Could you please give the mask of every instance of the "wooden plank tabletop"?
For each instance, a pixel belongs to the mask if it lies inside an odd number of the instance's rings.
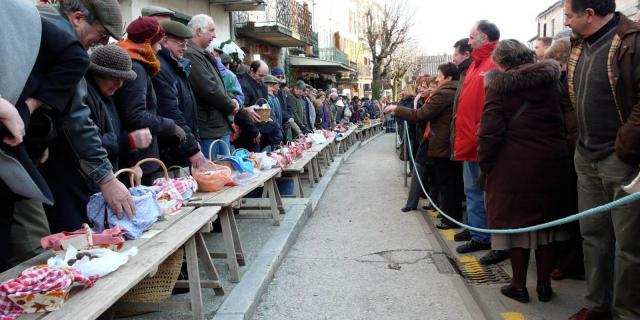
[[[194,194],[193,198],[200,198],[201,200],[192,201],[188,203],[188,205],[197,207],[202,206],[219,206],[226,207],[230,205],[234,202],[241,199],[246,195],[257,188],[263,186],[265,182],[281,174],[282,170],[283,169],[277,168],[261,171],[250,183],[240,186],[226,187],[217,192],[198,192]]]
[[[342,137],[336,137],[335,140],[339,142],[343,140],[349,136],[353,133],[354,133],[357,128],[358,127],[352,127],[347,131],[343,133],[341,133],[342,135]]]
[[[317,156],[318,152],[314,151],[307,150],[303,152],[303,157],[295,160],[295,162],[291,165],[283,170],[284,173],[288,173],[297,172],[299,173],[304,172],[304,168]]]
[[[138,247],[139,251],[137,255],[130,258],[128,262],[117,270],[96,282],[94,286],[74,293],[60,310],[48,313],[26,314],[18,318],[18,320],[44,319],[42,320],[64,319],[84,320],[82,319],[95,319],[115,303],[134,286],[144,278],[169,256],[179,248],[192,236],[209,222],[217,217],[220,207],[209,207],[197,210],[191,207],[183,207],[180,212],[152,225],[149,231],[160,231],[154,237],[126,241],[122,250]],[[15,277],[26,268],[43,263],[55,253],[50,250],[10,270],[0,274],[0,281]]]
[[[328,138],[326,142],[321,144],[314,144],[311,149],[311,151],[316,152],[321,152],[327,147],[333,143],[334,143],[336,135],[334,133],[334,135],[329,138]]]

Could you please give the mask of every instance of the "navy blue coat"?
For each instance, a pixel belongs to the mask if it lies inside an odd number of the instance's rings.
[[[197,105],[188,78],[188,73],[190,65],[190,61],[186,59],[178,61],[173,57],[168,49],[164,48],[159,51],[158,56],[161,63],[161,67],[160,71],[152,80],[157,97],[158,115],[171,119],[186,132],[187,139],[187,143],[180,145],[175,137],[159,137],[160,158],[168,165],[176,165],[187,166],[190,164],[188,158],[195,154],[199,151],[197,140],[198,136],[197,125]]]

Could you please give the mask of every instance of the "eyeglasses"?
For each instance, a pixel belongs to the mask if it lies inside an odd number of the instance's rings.
[[[278,75],[276,76],[275,77],[275,78],[279,79],[283,79],[286,77],[283,75]]]
[[[180,40],[173,38],[169,37],[170,41],[171,40],[179,46],[182,47],[187,47],[187,43],[188,43],[187,39]]]
[[[266,74],[264,74],[256,73],[256,76],[260,78],[264,78],[268,75]]]

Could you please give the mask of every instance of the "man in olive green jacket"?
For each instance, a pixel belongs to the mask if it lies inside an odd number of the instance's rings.
[[[237,100],[226,93],[223,80],[213,56],[205,50],[215,37],[215,25],[211,17],[201,14],[193,17],[187,26],[193,30],[193,37],[189,42],[185,57],[191,61],[192,65],[189,80],[195,96],[198,110],[198,125],[203,153],[208,154],[208,150],[213,141],[220,139],[230,143],[231,126],[227,116],[236,114],[239,110],[239,104]],[[212,152],[213,159],[221,151],[217,145]]]

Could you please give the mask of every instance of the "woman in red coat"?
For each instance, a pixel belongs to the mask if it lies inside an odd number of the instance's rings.
[[[516,40],[504,40],[499,43],[492,57],[498,68],[487,73],[485,81],[486,100],[478,134],[479,165],[486,176],[486,206],[488,214],[488,224],[490,228],[502,229],[526,227],[553,220],[567,214],[566,195],[569,185],[569,154],[565,137],[561,103],[560,71],[559,64],[554,61],[535,62],[535,53]],[[526,286],[526,276],[531,248],[535,250],[538,277],[536,290],[540,301],[546,302],[551,299],[550,275],[552,268],[553,250],[551,244],[567,235],[556,230],[548,229],[535,232],[505,235],[497,234],[492,237],[492,250],[509,250],[513,273],[511,284],[500,288],[503,295],[521,302],[529,302]]]

